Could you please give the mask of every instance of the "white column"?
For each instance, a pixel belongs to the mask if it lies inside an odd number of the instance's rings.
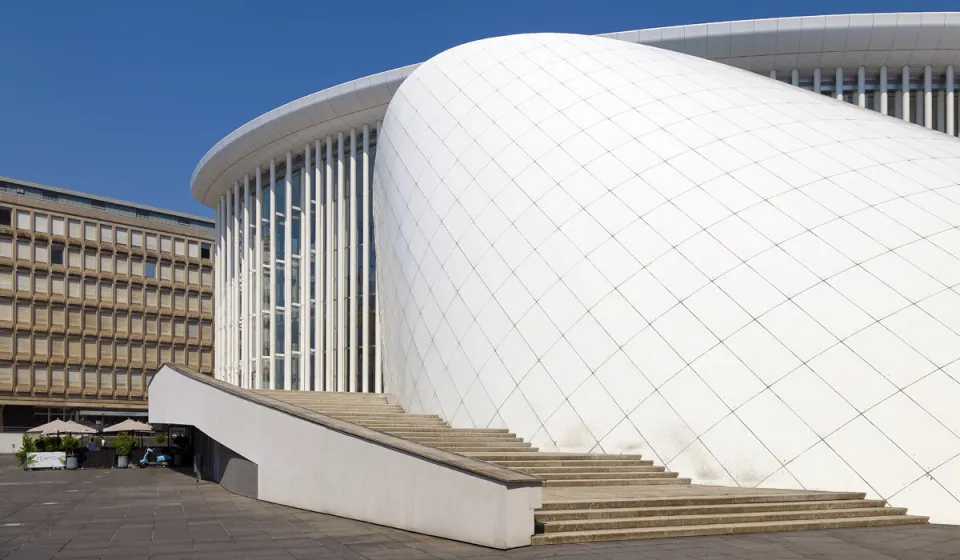
[[[225,321],[223,329],[224,333],[224,381],[230,382],[232,347],[230,341],[232,308],[230,299],[231,295],[231,281],[232,237],[230,228],[232,223],[231,212],[232,208],[230,194],[231,190],[227,186],[224,198],[224,232],[225,237],[224,250],[224,317]]]
[[[363,264],[361,306],[360,313],[362,338],[361,342],[363,359],[362,364],[362,392],[370,392],[370,361],[372,357],[369,351],[370,344],[369,299],[370,275],[370,259],[371,245],[369,235],[369,224],[371,209],[370,200],[372,192],[369,171],[369,125],[363,124],[362,141],[362,217],[360,231],[360,242],[363,247],[363,253],[362,260]]]
[[[220,344],[223,338],[220,333],[220,329],[223,323],[220,315],[222,311],[221,286],[223,271],[220,260],[222,243],[221,238],[222,201],[218,201],[215,212],[214,255],[214,291],[213,295],[214,303],[214,375],[215,379],[222,379],[221,365],[223,361],[221,355],[221,349]]]
[[[791,72],[791,84],[795,86],[799,86],[799,70],[794,68]]]
[[[865,76],[865,69],[862,65],[858,69],[858,83],[857,104],[861,107],[866,108]]]
[[[915,105],[914,109],[914,117],[918,124],[922,126],[924,125],[924,97],[919,90],[917,95],[913,97],[913,101]]]
[[[255,281],[253,286],[254,320],[253,324],[255,345],[253,356],[257,359],[254,365],[255,377],[253,387],[257,389],[266,388],[262,386],[263,370],[262,366],[263,332],[262,326],[263,302],[263,277],[262,224],[263,203],[262,196],[262,175],[260,166],[257,166],[255,186],[256,192],[256,204],[253,218],[255,222],[254,253],[253,267],[255,271],[254,276]]]
[[[902,71],[901,89],[902,93],[902,99],[900,103],[901,109],[901,118],[906,121],[910,122],[910,94],[909,90],[910,84],[910,70],[909,66],[903,66]]]
[[[300,364],[301,372],[300,377],[302,390],[310,390],[311,371],[310,366],[311,359],[310,338],[311,319],[310,314],[310,270],[312,259],[310,238],[311,230],[310,218],[311,214],[312,186],[312,177],[310,167],[310,144],[306,143],[304,147],[304,161],[301,173],[301,194],[300,271],[300,343],[301,353]]]
[[[777,70],[775,69],[771,70],[770,69],[769,76],[770,78],[774,80],[778,79],[777,78]]]
[[[292,291],[292,231],[293,227],[292,214],[292,153],[288,150],[286,154],[286,161],[284,187],[286,195],[285,199],[284,218],[285,222],[284,239],[284,334],[284,386],[287,390],[300,389],[292,386],[292,302],[293,298]]]
[[[277,233],[276,224],[276,168],[275,161],[272,157],[270,160],[269,213],[270,245],[268,268],[270,274],[269,283],[269,303],[267,310],[269,321],[270,375],[268,381],[268,388],[275,389],[275,380],[278,373],[276,367],[276,356],[278,350],[276,346],[276,309],[277,305],[276,282],[277,277],[276,264]]]
[[[316,284],[313,289],[314,298],[313,307],[314,312],[313,337],[313,351],[315,366],[315,376],[314,385],[318,391],[323,391],[325,378],[323,374],[326,369],[324,365],[323,342],[323,272],[324,268],[323,249],[323,174],[320,165],[320,140],[316,139],[314,151],[316,157],[313,168],[313,183],[317,205],[315,209],[317,221],[314,234],[317,238],[315,252],[313,261],[316,268],[315,278]]]
[[[338,390],[335,380],[336,365],[335,360],[336,353],[335,338],[336,313],[334,284],[336,276],[335,256],[335,223],[336,219],[333,196],[335,186],[334,181],[332,146],[332,137],[328,135],[326,139],[325,177],[326,197],[325,219],[326,223],[326,329],[326,391]]]
[[[924,86],[923,109],[923,123],[926,128],[931,129],[933,128],[933,106],[932,83],[932,68],[930,65],[926,65],[924,71]]]
[[[337,351],[338,355],[337,374],[337,391],[346,391],[347,364],[345,310],[345,299],[347,292],[347,246],[345,186],[344,136],[342,132],[338,134],[337,161],[337,208],[338,212],[337,235],[337,314]]]
[[[239,387],[240,375],[240,358],[241,352],[239,320],[241,312],[239,295],[240,265],[240,241],[239,237],[240,229],[240,183],[235,181],[233,193],[233,208],[231,228],[232,236],[232,247],[233,255],[231,267],[231,294],[230,298],[231,306],[231,336],[229,341],[233,349],[231,356],[231,367],[232,371],[231,382]]]
[[[358,239],[357,208],[357,179],[356,128],[350,128],[350,135],[349,200],[349,291],[349,313],[347,317],[349,360],[349,391],[356,392],[359,388],[357,382],[358,373],[357,362],[358,350],[357,346],[358,302],[358,274],[357,249]]]
[[[375,391],[380,393],[384,392],[382,365],[382,342],[380,313],[379,310],[380,306],[379,287],[377,288],[377,303],[375,311],[375,350],[374,357]],[[376,127],[376,134],[379,146],[379,130],[381,126],[381,122],[377,120]]]
[[[843,100],[843,71],[842,67],[837,67],[835,73],[835,97],[840,100]]]
[[[242,206],[242,275],[239,287],[242,304],[242,320],[239,325],[242,333],[242,344],[241,353],[242,357],[241,378],[240,387],[252,388],[250,376],[250,349],[253,339],[251,335],[250,304],[250,215],[249,193],[250,185],[249,174],[244,174]]]
[[[945,79],[946,83],[946,108],[945,112],[946,128],[946,133],[952,136],[955,136],[955,116],[954,83],[954,65],[947,66]]]
[[[818,94],[822,93],[821,92],[821,84],[822,80],[821,75],[821,68],[814,68],[814,76],[813,91]]]
[[[887,91],[888,87],[888,80],[887,67],[883,65],[880,70],[879,99],[879,111],[885,115],[889,114],[888,107],[888,95]]]

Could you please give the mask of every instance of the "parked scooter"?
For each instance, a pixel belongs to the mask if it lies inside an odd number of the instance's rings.
[[[152,448],[147,448],[142,459],[138,463],[139,468],[144,468],[148,466],[158,466],[167,467],[171,457],[161,454],[156,454]],[[155,455],[155,460],[151,462],[150,458],[151,454]]]

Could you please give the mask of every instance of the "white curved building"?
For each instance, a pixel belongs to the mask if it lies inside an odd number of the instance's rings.
[[[902,14],[761,20],[615,34],[624,41],[572,35],[520,35],[457,46],[422,64],[352,82],[293,102],[245,125],[216,145],[199,164],[191,186],[196,199],[218,208],[217,376],[247,388],[390,391],[408,411],[437,413],[457,427],[507,427],[542,449],[612,453],[640,451],[702,483],[861,490],[945,522],[960,522],[960,252],[960,145],[956,138],[953,64],[960,53],[960,20],[953,14]],[[834,97],[838,82],[853,105],[818,96],[767,77],[772,73]]]

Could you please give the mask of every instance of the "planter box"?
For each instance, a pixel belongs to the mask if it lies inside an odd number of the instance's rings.
[[[37,452],[28,454],[26,468],[31,469],[41,469],[52,468],[57,469],[64,468],[66,463],[66,452]]]

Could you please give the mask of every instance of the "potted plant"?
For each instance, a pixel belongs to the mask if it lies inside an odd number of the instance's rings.
[[[155,435],[155,440],[158,447],[163,447],[166,442],[166,436],[164,433],[160,432]]]
[[[18,462],[18,466],[22,467],[26,471],[32,460],[29,454],[37,452],[37,447],[35,441],[26,433],[22,435],[21,446],[16,455]]]
[[[114,444],[116,451],[119,468],[127,468],[130,454],[134,447],[136,442],[130,435],[122,435],[115,440]]]
[[[76,470],[78,465],[77,451],[81,446],[81,442],[75,437],[71,435],[66,435],[62,440],[61,445],[62,449],[66,454],[65,466],[67,470]]]

